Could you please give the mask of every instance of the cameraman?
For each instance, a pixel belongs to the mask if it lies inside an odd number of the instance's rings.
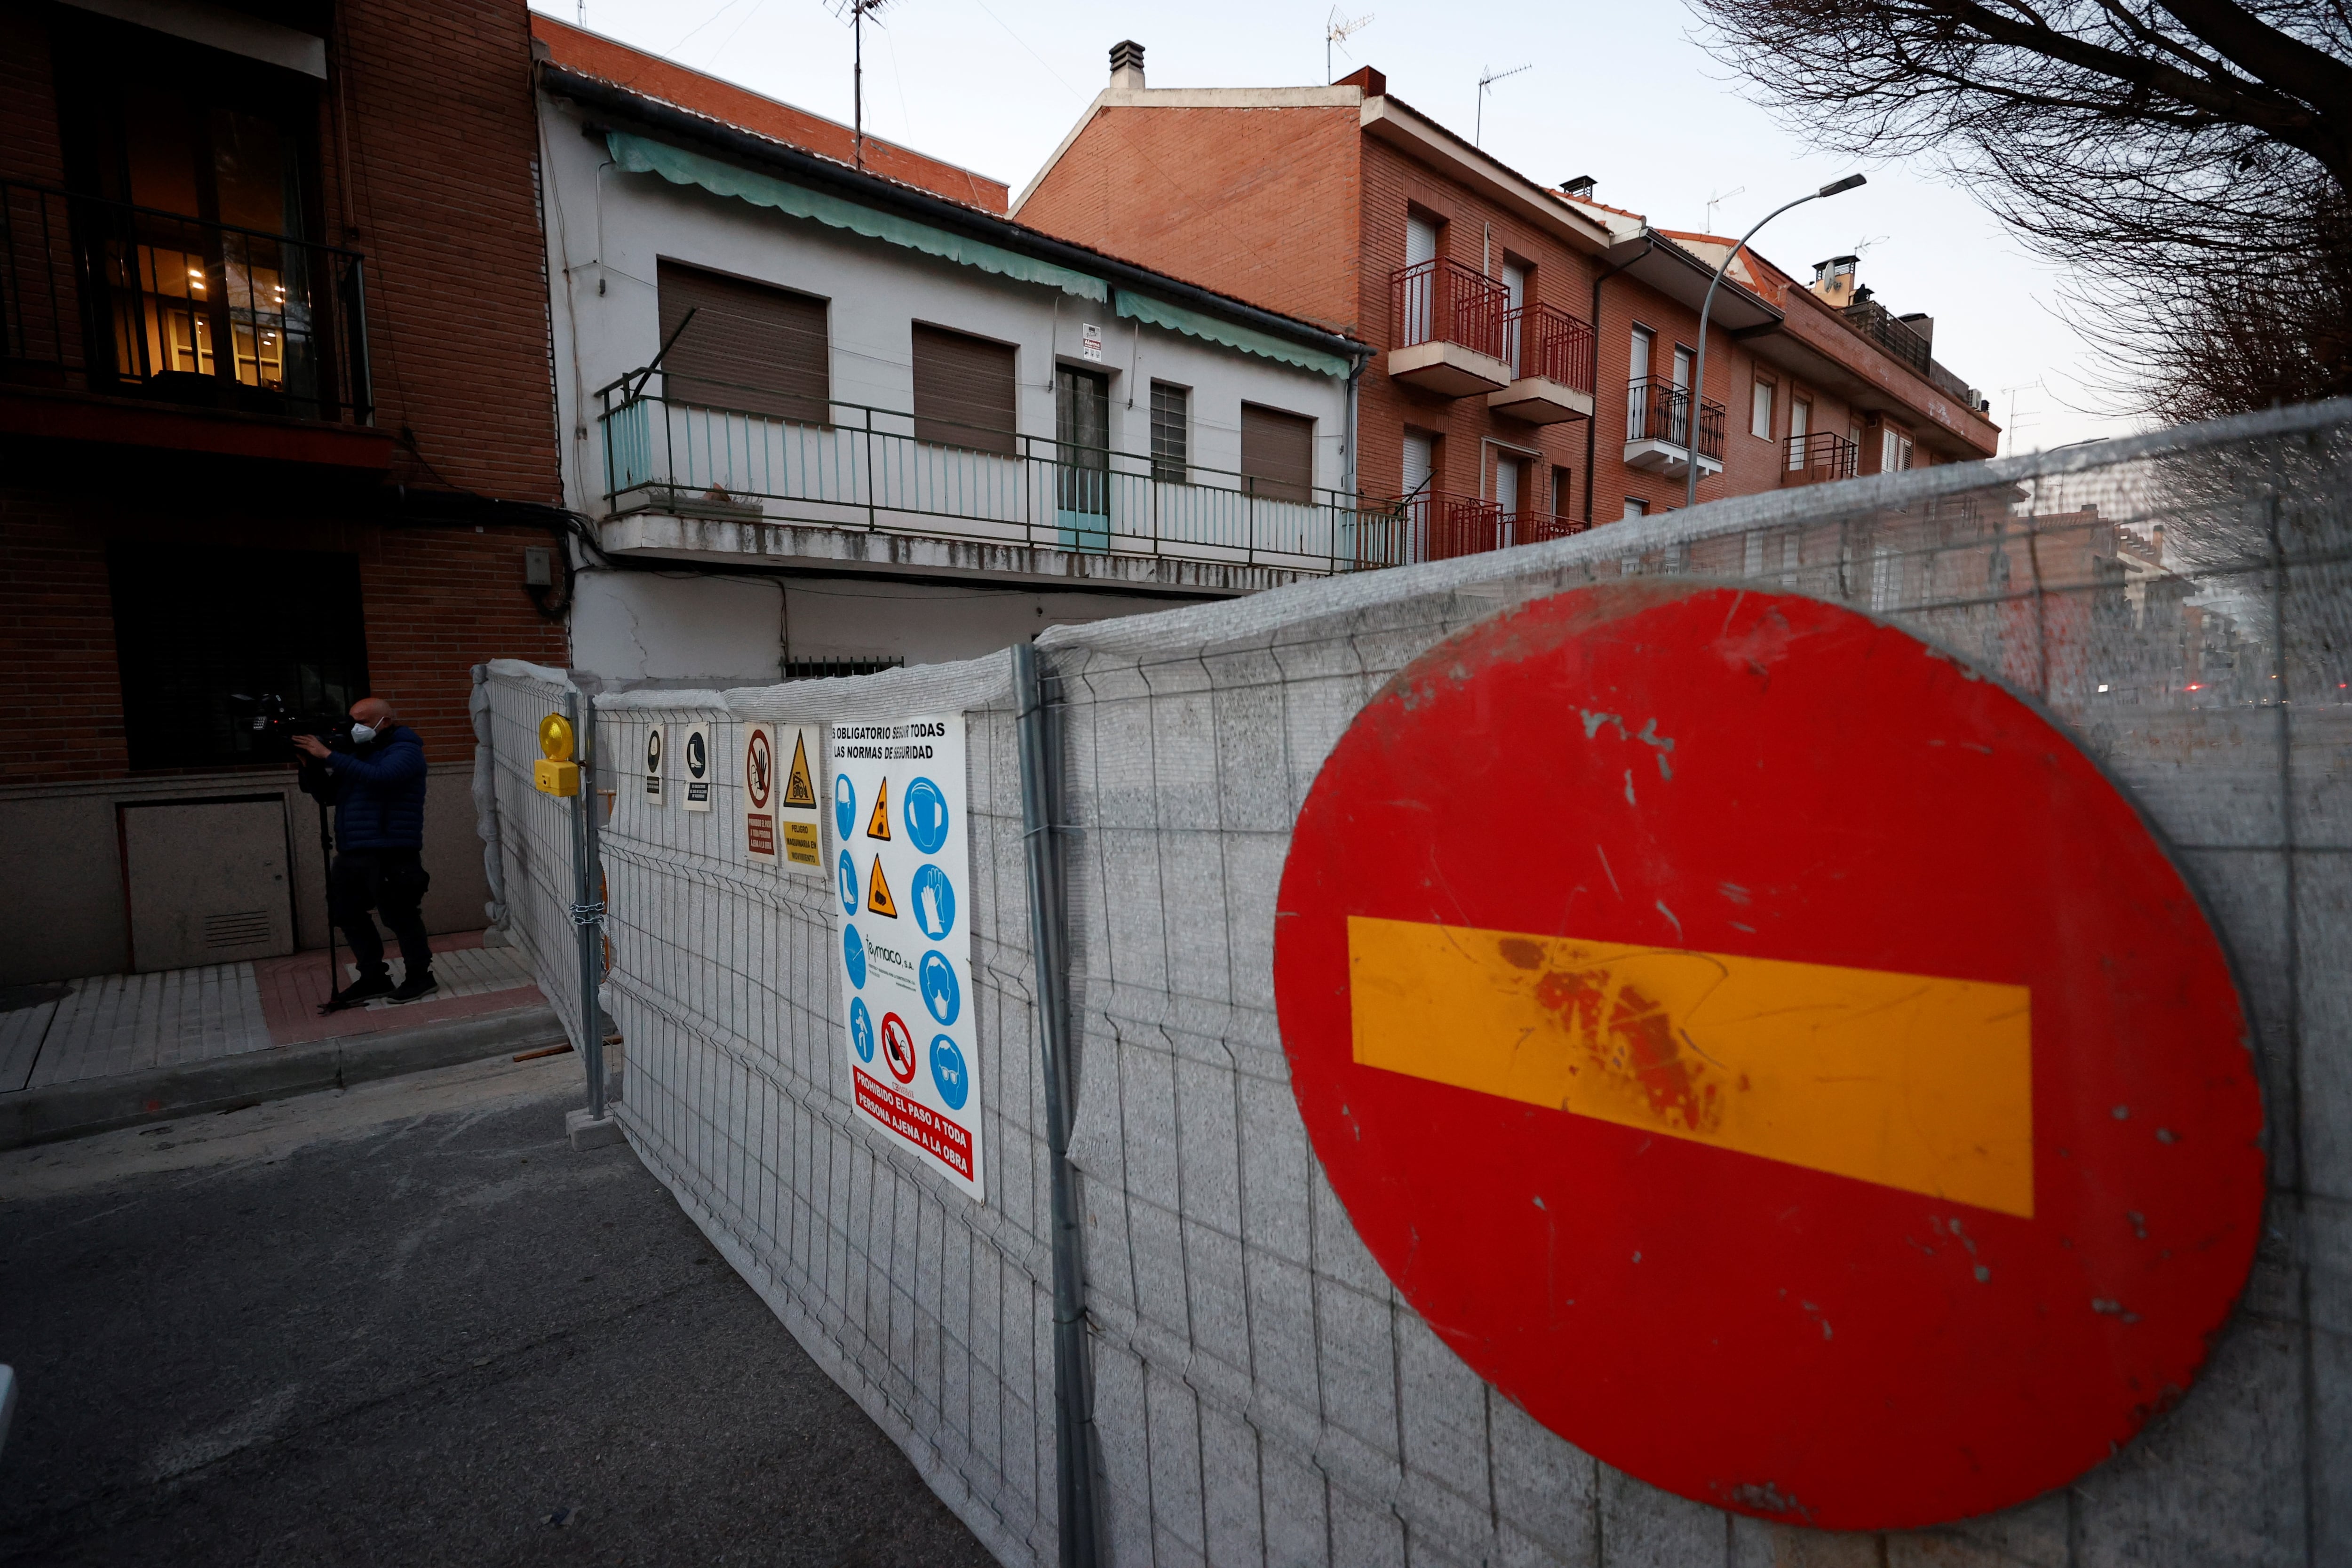
[[[348,939],[359,966],[358,979],[331,995],[328,1009],[348,1007],[379,995],[409,1002],[435,991],[430,948],[419,906],[430,881],[420,862],[427,770],[419,735],[397,722],[392,704],[371,696],[352,704],[348,742],[325,743],[313,734],[296,734],[292,742],[302,754],[300,788],[334,806],[337,851],[330,876],[330,916]],[[404,980],[395,988],[383,960],[383,941],[368,911],[378,910],[400,944],[406,969]]]

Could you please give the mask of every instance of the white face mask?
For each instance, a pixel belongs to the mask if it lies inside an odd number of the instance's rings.
[[[351,737],[354,743],[364,745],[373,742],[379,732],[375,727],[362,723],[354,723],[350,731]]]

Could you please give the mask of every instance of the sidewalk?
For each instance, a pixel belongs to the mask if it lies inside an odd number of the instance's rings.
[[[0,991],[0,1148],[191,1109],[226,1100],[265,1098],[562,1039],[562,1027],[513,948],[484,948],[478,931],[434,938],[436,994],[407,1005],[383,1001],[323,1017],[317,1011],[328,994],[326,955],[317,951],[279,958],[144,974],[116,974]]]

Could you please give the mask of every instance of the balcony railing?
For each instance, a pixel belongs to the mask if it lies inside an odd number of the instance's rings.
[[[0,182],[0,379],[358,425],[371,422],[362,258],[356,253],[299,239],[21,183]]]
[[[1510,311],[1506,286],[1456,261],[1439,259],[1401,268],[1391,276],[1394,348],[1406,348],[1431,342],[1453,342],[1497,360],[1506,359],[1505,317]]]
[[[1629,383],[1627,441],[1651,440],[1687,450],[1691,445],[1690,392],[1686,387],[1653,376],[1635,378]],[[1713,399],[1700,399],[1697,449],[1702,458],[1719,462],[1724,450],[1725,405]]]
[[[1589,395],[1594,391],[1595,338],[1591,325],[1553,306],[1538,303],[1524,305],[1507,311],[1505,317],[1506,358],[1519,377],[1540,377]]]
[[[1785,459],[1780,481],[1785,487],[1853,478],[1858,470],[1858,447],[1846,437],[1827,432],[1821,432],[1788,437],[1784,442]]]
[[[1412,562],[1418,542],[1401,506],[1187,463],[1178,478],[1150,457],[971,427],[969,446],[955,442],[964,428],[927,417],[919,439],[909,413],[830,402],[825,422],[804,421],[633,391],[646,377],[635,372],[603,390],[606,495],[615,517],[651,512],[715,521],[805,524],[1328,573]]]
[[[1931,359],[1929,342],[1873,300],[1860,300],[1843,308],[1842,315],[1856,331],[1922,377],[1929,376]]]
[[[1444,491],[1423,491],[1397,504],[1404,525],[1408,561],[1451,559],[1566,537],[1583,531],[1586,525],[1571,518],[1528,510],[1506,510],[1499,501]]]

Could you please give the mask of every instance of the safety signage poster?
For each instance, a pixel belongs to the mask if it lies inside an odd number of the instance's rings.
[[[658,722],[647,726],[644,763],[644,789],[646,800],[652,805],[660,806],[664,799],[664,756],[666,742],[666,727]]]
[[[710,725],[705,722],[684,726],[682,740],[682,780],[684,786],[683,806],[688,811],[707,812],[711,809],[711,784]]]
[[[849,721],[832,724],[830,801],[836,842],[835,878],[847,1056],[857,1116],[916,1152],[976,1201],[984,1201],[978,1050],[970,956],[964,718],[956,714],[882,721]]]
[[[745,725],[743,768],[744,844],[747,858],[757,864],[782,865],[785,869],[820,880],[824,879],[820,844],[819,803],[815,784],[820,749],[819,726],[754,722]]]

